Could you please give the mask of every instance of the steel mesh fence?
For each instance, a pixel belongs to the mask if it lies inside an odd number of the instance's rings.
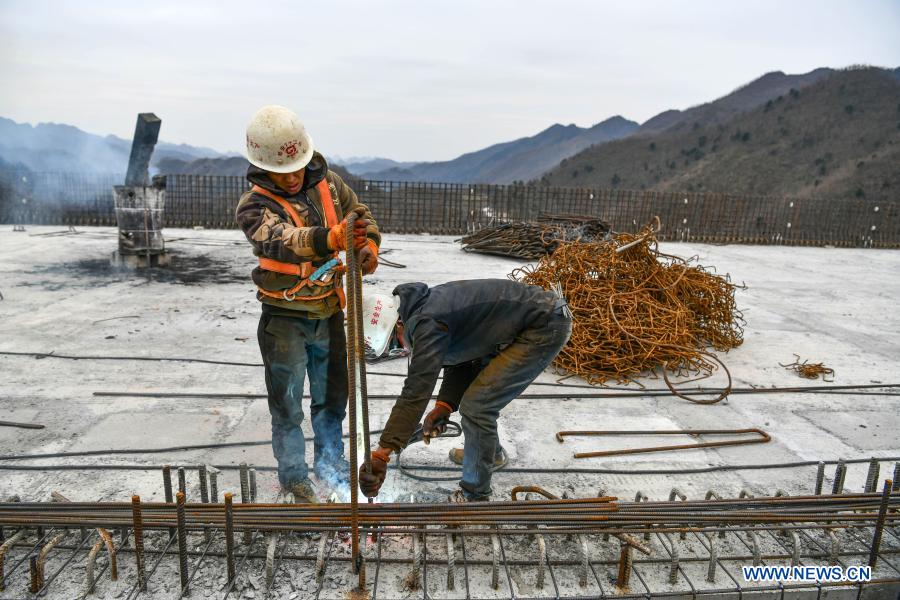
[[[533,219],[542,214],[578,214],[604,218],[618,231],[635,230],[657,214],[663,226],[659,239],[719,243],[810,245],[830,245],[850,247],[900,247],[900,200],[782,198],[728,194],[551,187],[520,184],[508,185],[402,182],[356,180],[350,183],[362,202],[369,206],[383,232],[462,235],[505,222]],[[112,187],[120,182],[121,176],[65,173],[28,173],[0,171],[0,222],[22,224],[115,225]],[[241,194],[250,188],[245,178],[233,176],[171,175],[167,177],[165,227],[235,228],[234,211]]]

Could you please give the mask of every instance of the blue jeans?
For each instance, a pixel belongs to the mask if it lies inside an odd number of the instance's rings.
[[[522,393],[553,360],[569,339],[572,324],[570,319],[562,314],[562,309],[558,308],[545,323],[524,330],[511,343],[488,362],[464,393],[460,405],[461,425],[465,438],[463,461],[463,472],[460,486],[468,499],[483,499],[491,494],[490,483],[494,459],[500,448],[497,432],[497,420],[502,409]]]
[[[278,463],[278,477],[282,486],[287,487],[309,478],[305,454],[305,439],[301,426],[304,416],[302,401],[305,376],[309,374],[311,399],[310,404],[311,423],[314,434],[314,460],[316,472],[339,466],[343,456],[342,425],[346,412],[348,397],[346,343],[343,311],[322,320],[272,315],[264,304],[258,328],[258,340],[265,367],[265,376],[271,420],[273,453]]]

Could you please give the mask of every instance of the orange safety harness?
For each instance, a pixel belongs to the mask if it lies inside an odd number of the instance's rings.
[[[299,282],[289,289],[278,292],[270,291],[258,286],[259,292],[264,296],[287,301],[305,301],[318,300],[333,294],[337,294],[342,310],[346,304],[345,296],[343,288],[339,281],[326,281],[311,280],[310,277],[315,270],[311,262],[289,263],[259,256],[259,265],[262,269],[288,275],[294,275],[300,278]],[[296,227],[303,227],[306,223],[292,205],[285,199],[255,184],[251,191],[270,198],[282,207],[292,225]],[[332,196],[327,182],[324,178],[316,185],[325,215],[326,225],[330,228],[339,223],[335,210]],[[304,287],[313,287],[329,288],[324,293],[297,296],[297,293]],[[335,268],[335,272],[340,273],[345,269],[340,264]],[[332,258],[338,259],[339,253],[334,251]]]

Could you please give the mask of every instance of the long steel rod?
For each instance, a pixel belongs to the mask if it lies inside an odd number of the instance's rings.
[[[572,457],[577,458],[606,457],[612,456],[703,448],[763,443],[769,442],[771,438],[766,432],[758,428],[745,428],[743,429],[665,430],[630,430],[578,431],[561,431],[556,434],[557,442],[564,443],[564,437],[583,436],[640,436],[663,435],[687,435],[691,436],[708,435],[731,435],[756,434],[757,437],[709,442],[700,442],[692,444],[670,445],[575,453]]]
[[[741,525],[751,527],[763,524],[791,526],[814,524],[833,527],[849,524],[874,525],[880,518],[896,524],[900,515],[887,509],[900,506],[900,494],[883,494],[745,499],[718,501],[618,503],[612,501],[568,500],[458,505],[372,505],[356,511],[356,527],[366,524],[368,530],[384,526],[390,531],[427,530],[428,525],[543,527],[546,532],[632,531],[647,525],[666,526],[682,532],[701,526]],[[86,503],[38,505],[14,503],[0,506],[0,524],[78,527],[126,527],[133,524],[133,506],[125,503]],[[353,527],[352,511],[349,519],[346,505],[327,506],[241,505],[235,512],[233,528],[243,531],[316,531],[328,528],[339,530]],[[203,530],[228,526],[226,512],[221,505],[185,504],[183,526]],[[142,511],[143,529],[165,529],[180,524],[170,505],[148,502]],[[523,530],[513,529],[503,533],[518,534]]]
[[[358,576],[360,590],[365,588],[365,575],[360,563],[359,543],[358,466],[358,450],[357,403],[361,392],[359,388],[357,358],[357,320],[362,319],[357,309],[357,288],[355,279],[358,275],[357,255],[354,246],[354,236],[355,212],[347,216],[346,229],[346,242],[347,281],[346,290],[348,314],[346,335],[347,341],[347,361],[349,397],[349,429],[350,435],[349,464],[351,535],[351,551],[353,559],[354,571]]]

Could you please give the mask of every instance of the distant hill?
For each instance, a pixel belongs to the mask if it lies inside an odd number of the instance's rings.
[[[173,158],[164,158],[156,161],[156,167],[161,174],[184,174],[245,176],[249,163],[243,156],[230,156],[232,157],[202,158],[191,160],[184,160]]]
[[[490,146],[484,149],[463,155],[450,161],[422,163],[410,168],[395,168],[367,174],[365,178],[386,180],[502,184],[533,179],[556,165],[563,159],[593,145],[621,138],[633,132],[639,125],[617,115],[589,128],[581,128],[574,125],[554,125],[536,135]]]
[[[339,164],[334,164],[329,162],[329,170],[339,175],[344,181],[354,189],[358,189],[361,179],[357,176],[349,171],[343,166]]]
[[[422,163],[414,162],[400,162],[385,158],[373,157],[357,157],[345,158],[334,156],[336,157],[328,158],[329,166],[335,166],[339,165],[343,167],[349,172],[360,177],[366,178],[371,174],[390,169],[407,169]]]
[[[110,135],[105,137],[85,132],[71,125],[51,123],[41,123],[35,126],[0,117],[0,158],[8,163],[21,165],[32,171],[83,172],[125,174],[132,141]],[[172,159],[188,161],[200,158],[223,157],[223,153],[207,148],[161,142],[155,148],[151,165],[153,168],[161,160]]]
[[[898,196],[900,188],[900,69],[855,68],[833,72],[802,89],[794,88],[770,98],[759,107],[720,121],[718,116],[707,124],[691,119],[654,134],[638,135],[592,147],[566,160],[540,179],[541,184],[555,185],[721,192],[770,195],[884,198]]]
[[[653,117],[642,124],[634,135],[645,135],[658,133],[670,129],[679,129],[685,127],[693,127],[696,122],[703,126],[725,121],[739,114],[753,109],[778,96],[787,94],[791,89],[800,90],[819,81],[834,72],[832,68],[820,68],[804,74],[788,75],[779,71],[766,74],[719,99],[684,110],[667,110]]]
[[[207,158],[190,161],[184,161],[176,159],[164,159],[158,162],[159,173],[166,174],[226,175],[245,177],[249,164],[245,157],[227,157],[225,158]],[[329,169],[339,174],[345,181],[353,186],[359,184],[360,178],[350,172],[343,166],[329,162]]]

